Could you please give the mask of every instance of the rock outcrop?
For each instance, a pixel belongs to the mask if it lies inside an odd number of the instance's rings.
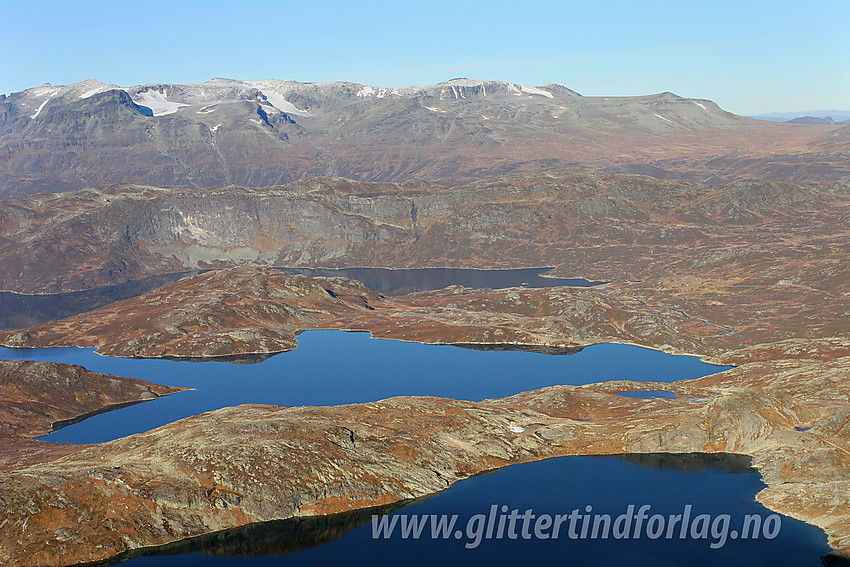
[[[181,391],[183,388],[164,386],[130,378],[120,377],[91,372],[78,365],[20,360],[1,360],[0,365],[0,437],[18,436],[28,438],[44,435],[70,422],[81,420],[90,415],[130,404],[151,400],[161,396]]]
[[[684,98],[668,92],[638,97],[584,97],[559,84],[530,87],[504,82],[457,79],[431,86],[388,89],[343,82],[309,84],[284,81],[238,81],[218,79],[198,85],[154,84],[122,88],[93,81],[64,86],[43,85],[0,99],[0,197],[70,190],[106,183],[129,183],[184,188],[220,187],[228,185],[265,186],[291,182],[308,176],[337,175],[365,181],[429,181],[449,184],[509,173],[578,166],[713,183],[745,178],[809,180],[847,178],[847,146],[841,138],[828,138],[838,125],[805,126],[760,121],[730,114],[708,100]]]
[[[255,189],[170,190],[135,186],[106,186],[58,195],[44,195],[0,202],[0,290],[47,294],[87,289],[172,273],[246,265],[301,267],[439,267],[494,268],[526,266],[555,266],[557,273],[599,280],[633,280],[692,270],[724,269],[736,263],[747,269],[799,262],[830,264],[838,274],[847,272],[837,260],[847,253],[847,219],[850,212],[850,190],[842,183],[800,185],[786,182],[743,182],[714,187],[581,170],[569,170],[503,177],[456,186],[354,182],[338,178],[311,179],[284,186]],[[775,282],[787,279],[775,271]]]
[[[478,403],[435,398],[405,397],[349,406],[284,408],[260,405],[236,406],[179,421],[152,431],[22,464],[6,462],[0,469],[0,495],[7,513],[0,529],[3,561],[11,565],[51,565],[102,559],[129,549],[155,545],[252,522],[319,515],[396,502],[442,490],[458,480],[488,469],[552,456],[656,452],[730,452],[752,455],[768,486],[758,497],[767,506],[824,528],[834,548],[850,553],[850,486],[847,418],[849,343],[844,340],[776,343],[767,349],[789,352],[788,357],[765,361],[761,346],[727,355],[740,364],[734,371],[670,385],[621,382],[574,387],[561,386]],[[638,400],[615,395],[619,390],[661,388],[677,393],[677,399]]]

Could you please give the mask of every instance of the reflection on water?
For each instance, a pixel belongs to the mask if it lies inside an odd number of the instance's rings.
[[[451,285],[461,285],[473,288],[539,287],[564,286],[584,287],[601,283],[580,279],[549,278],[540,276],[550,268],[535,268],[492,270],[483,270],[452,268],[397,269],[374,268],[312,269],[307,268],[279,268],[286,273],[311,276],[344,277],[357,280],[379,293],[394,295],[445,288]],[[188,276],[200,274],[204,271],[193,271],[156,276],[111,286],[100,287],[89,290],[55,294],[35,295],[0,292],[0,329],[22,328],[60,319],[95,309],[115,301],[137,296]]]
[[[700,453],[635,453],[618,455],[617,458],[635,465],[665,470],[672,470],[688,472],[697,472],[707,468],[731,474],[754,473],[751,457],[744,455],[728,453],[716,453],[712,454]]]
[[[131,551],[95,565],[109,565],[144,556],[170,556],[199,553],[215,557],[248,558],[262,556],[277,556],[295,553],[313,548],[343,537],[359,527],[369,523],[373,515],[388,515],[431,498],[430,497],[393,504],[326,516],[299,518],[257,523],[182,540],[159,547]]]
[[[200,273],[196,271],[162,275],[110,286],[105,286],[83,291],[39,295],[21,294],[9,292],[0,292],[0,328],[7,329],[27,327],[50,321],[56,320],[92,310],[115,301],[137,296],[176,281],[182,278]]]
[[[579,278],[556,278],[544,277],[540,275],[551,268],[525,268],[519,269],[485,270],[454,268],[434,268],[400,269],[370,268],[317,269],[305,268],[281,268],[285,273],[327,277],[345,277],[359,281],[373,290],[390,295],[398,295],[420,291],[440,289],[453,285],[460,285],[471,288],[488,288],[495,289],[520,286],[535,288],[559,286],[586,287],[603,283]]]
[[[43,439],[51,441],[79,443],[100,442],[152,429],[176,420],[223,407],[247,403],[262,403],[286,406],[327,405],[374,401],[398,395],[427,395],[474,401],[503,397],[548,386],[563,384],[577,385],[623,379],[660,382],[694,378],[729,369],[705,363],[694,357],[677,356],[629,345],[603,344],[587,347],[572,355],[562,356],[516,351],[485,352],[471,349],[370,338],[369,333],[349,333],[338,331],[309,331],[298,335],[299,348],[251,365],[238,365],[225,362],[193,362],[105,357],[96,355],[89,349],[0,349],[0,358],[44,360],[79,364],[93,371],[141,379],[161,384],[196,388],[100,415],[58,430]]]
[[[535,514],[565,514],[591,506],[594,513],[616,515],[624,513],[629,505],[651,505],[651,514],[677,514],[690,504],[694,514],[731,515],[731,527],[739,526],[745,514],[759,514],[764,519],[772,513],[753,499],[764,486],[757,472],[750,468],[749,458],[735,455],[671,454],[649,454],[611,457],[565,457],[518,465],[456,483],[453,487],[432,497],[381,510],[372,509],[311,520],[295,519],[247,526],[143,551],[144,556],[124,557],[131,567],[189,565],[253,566],[324,565],[366,566],[403,564],[407,566],[462,565],[466,567],[525,564],[533,557],[536,564],[547,565],[711,566],[748,567],[755,565],[839,565],[829,552],[824,533],[814,527],[782,516],[780,532],[775,539],[728,540],[717,550],[708,546],[716,539],[648,539],[645,534],[640,539],[570,539],[565,527],[558,539],[485,539],[476,549],[466,549],[467,537],[431,538],[428,530],[418,539],[373,539],[371,514],[436,515],[457,513],[462,529],[473,514],[486,513],[494,503],[523,511],[531,508]]]
[[[664,390],[633,390],[629,391],[625,391],[617,392],[616,395],[629,398],[640,399],[674,399],[678,396],[673,392]]]

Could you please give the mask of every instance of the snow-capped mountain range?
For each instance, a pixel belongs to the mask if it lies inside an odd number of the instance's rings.
[[[771,155],[785,155],[811,143],[815,173],[798,164],[792,176],[846,175],[846,160],[829,158],[829,144],[844,144],[848,134],[817,127],[793,128],[735,116],[708,100],[684,98],[668,92],[636,97],[587,97],[559,84],[530,86],[507,82],[459,78],[432,85],[386,88],[347,82],[307,83],[276,80],[239,80],[218,78],[199,84],[151,84],[125,87],[89,80],[65,86],[45,85],[0,97],[0,197],[47,191],[56,192],[105,183],[128,182],[169,187],[268,186],[311,176],[342,176],[367,181],[428,181],[451,184],[505,173],[578,166],[714,182],[745,175],[758,177],[779,166],[764,164]]]
[[[542,87],[526,86],[508,82],[455,79],[434,85],[385,88],[346,82],[306,83],[276,80],[259,80],[243,81],[221,78],[216,78],[200,84],[173,85],[156,84],[121,87],[92,79],[65,86],[44,85],[17,93],[23,105],[33,109],[32,119],[36,119],[51,100],[82,100],[110,90],[123,90],[129,94],[134,103],[150,111],[151,116],[162,116],[174,113],[184,106],[206,105],[207,111],[215,105],[254,99],[272,112],[276,111],[303,117],[312,116],[308,110],[300,109],[288,100],[286,96],[319,93],[365,98],[405,98],[430,97],[442,100],[450,100],[503,95],[532,98],[536,96],[553,99],[557,96],[581,96],[577,93],[560,85],[547,85]]]

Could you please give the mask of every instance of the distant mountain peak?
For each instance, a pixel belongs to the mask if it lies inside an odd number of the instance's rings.
[[[775,112],[750,115],[753,118],[778,122],[790,122],[797,118],[829,118],[833,120],[838,124],[845,123],[850,119],[850,110],[846,109],[842,110],[836,109],[821,109],[817,110],[809,110],[794,112]]]
[[[92,79],[69,85],[43,85],[0,99],[0,163],[0,197],[42,191],[58,191],[117,181],[176,187],[245,186],[275,185],[307,176],[346,176],[363,180],[392,181],[422,180],[451,183],[500,173],[579,165],[670,174],[666,163],[690,154],[694,135],[706,140],[718,155],[737,147],[738,132],[751,129],[772,140],[780,133],[724,111],[710,100],[684,98],[670,92],[628,97],[583,96],[560,84],[525,85],[513,82],[457,77],[432,85],[380,87],[345,81],[308,83],[273,79],[250,80],[216,77],[198,84],[156,83],[121,87]],[[721,132],[729,132],[732,141],[727,143]],[[800,127],[786,126],[787,131],[801,131]]]
[[[786,123],[793,124],[822,125],[833,125],[838,123],[830,116],[822,117],[816,117],[808,115],[806,116],[798,117],[785,121]]]

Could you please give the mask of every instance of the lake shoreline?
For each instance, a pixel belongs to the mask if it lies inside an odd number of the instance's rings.
[[[767,437],[755,439],[731,452],[729,443],[738,436],[740,426],[732,422],[725,426],[727,441],[721,444],[702,433],[702,408],[723,407],[744,419],[755,418],[748,406],[737,406],[740,395],[758,384],[770,391],[773,382],[764,382],[763,363],[745,363],[729,371],[696,379],[664,384],[681,400],[645,400],[627,399],[609,391],[622,391],[623,381],[595,383],[582,386],[553,386],[500,399],[481,402],[463,402],[444,398],[403,396],[355,405],[286,408],[253,404],[231,407],[171,423],[157,430],[93,446],[83,446],[77,452],[110,455],[113,462],[123,462],[122,454],[136,446],[156,451],[195,450],[181,441],[167,441],[175,436],[166,432],[198,428],[209,433],[210,427],[221,428],[221,440],[232,440],[234,424],[267,423],[280,419],[314,420],[330,439],[340,439],[317,453],[333,459],[360,459],[362,438],[371,439],[369,431],[377,424],[387,424],[386,407],[401,410],[407,425],[393,425],[391,431],[418,430],[422,416],[449,410],[461,420],[456,427],[445,421],[431,433],[413,433],[408,442],[419,451],[423,442],[427,446],[460,427],[468,427],[486,414],[484,428],[477,426],[453,442],[468,443],[465,439],[487,439],[501,447],[489,457],[483,454],[472,465],[432,465],[439,474],[415,467],[390,476],[396,483],[405,478],[416,479],[410,487],[416,495],[430,494],[472,474],[501,468],[506,465],[568,455],[601,455],[663,453],[733,453],[751,456],[767,487],[757,495],[757,499],[770,509],[815,525],[828,533],[832,547],[847,552],[848,535],[839,524],[827,523],[809,511],[825,498],[836,498],[835,492],[822,493],[811,480],[805,480],[806,494],[804,506],[787,504],[800,480],[787,477],[780,464],[801,447],[789,435],[810,441],[823,438],[817,431],[790,432],[777,421],[765,421]],[[321,515],[370,505],[374,501],[341,496],[299,506],[299,515]],[[439,442],[435,447],[451,461],[469,459],[468,453]],[[797,372],[786,368],[784,377],[776,384],[786,384],[797,376],[808,376],[810,363],[804,363]],[[580,401],[591,411],[588,415],[571,414],[569,408]],[[67,465],[78,461],[88,471],[87,459],[70,454],[62,458]],[[266,520],[256,510],[235,525]],[[384,504],[400,500],[401,493],[394,497],[388,493],[379,497]],[[128,483],[134,466],[128,460],[123,483]],[[805,380],[789,382],[808,392]],[[512,423],[523,429],[523,433],[512,433],[508,427]],[[632,382],[635,389],[647,389],[647,382]],[[157,447],[163,442],[178,444],[172,449]],[[160,440],[155,445],[147,445],[151,435]],[[79,465],[71,465],[64,474],[70,474]],[[670,438],[671,426],[681,431]],[[683,399],[700,399],[700,403],[686,403]],[[352,465],[357,471],[366,471],[362,465]],[[413,416],[407,415],[411,407],[418,408]],[[380,443],[382,435],[367,443]],[[339,436],[340,427],[350,432]],[[823,437],[824,448],[828,450],[829,442]],[[30,467],[27,476],[39,469]],[[396,466],[410,466],[394,460]],[[309,449],[311,440],[299,453]],[[807,453],[796,453],[797,460]],[[203,513],[203,506],[192,513]],[[662,445],[652,445],[654,438]],[[764,447],[774,447],[765,454]]]

